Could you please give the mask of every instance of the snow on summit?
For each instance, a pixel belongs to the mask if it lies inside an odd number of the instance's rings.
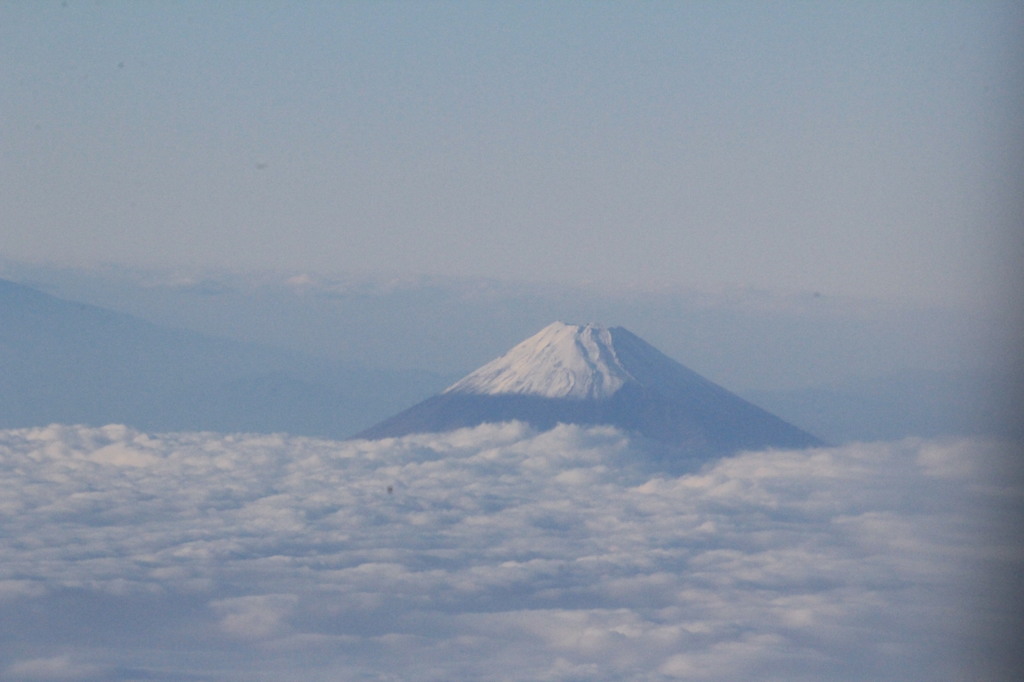
[[[555,322],[511,349],[504,355],[484,365],[446,389],[443,393],[464,393],[488,395],[514,394],[529,395],[551,398],[590,399],[608,398],[633,378],[620,361],[613,346],[611,330],[595,324],[575,325]]]

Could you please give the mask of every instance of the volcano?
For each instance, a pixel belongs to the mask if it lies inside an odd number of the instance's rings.
[[[434,396],[356,435],[356,439],[378,439],[418,433],[441,432],[483,424],[518,420],[545,431],[561,423],[584,425],[609,425],[696,456],[723,455],[743,449],[800,448],[823,445],[816,437],[752,404],[676,362],[624,328],[555,322]]]

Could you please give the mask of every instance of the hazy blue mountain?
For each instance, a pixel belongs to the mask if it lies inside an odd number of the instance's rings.
[[[215,338],[188,331],[164,327],[95,306],[64,300],[15,283],[0,279],[0,427],[20,427],[58,422],[92,424],[123,423],[150,430],[282,431],[305,435],[343,437],[443,385],[443,379],[426,372],[380,370],[346,366],[264,346]]]
[[[611,320],[633,331],[669,355],[738,392],[787,390],[827,385],[913,370],[956,371],[1004,364],[997,353],[1005,322],[961,309],[850,299],[825,295],[739,290],[705,291],[696,289],[640,290],[602,285],[599,276],[591,286],[548,285],[480,279],[330,275],[276,272],[156,271],[113,266],[87,270],[12,263],[0,257],[0,275],[55,295],[134,315],[165,326],[286,349],[342,363],[391,368],[421,368],[456,378],[493,358],[496,349],[508,348],[554,319]]]
[[[669,358],[624,328],[568,325],[557,321],[511,349],[508,353],[469,374],[442,392],[357,435],[372,439],[474,426],[484,423],[520,420],[544,430],[561,423],[614,426],[694,456],[725,454],[736,450],[772,447],[805,447],[821,445],[822,441],[726,390]]]
[[[277,273],[239,273],[152,271],[120,267],[76,269],[11,262],[0,257],[0,274],[65,299],[74,299],[208,337],[286,349],[295,357],[314,356],[331,362],[296,372],[293,361],[264,363],[207,390],[208,406],[198,407],[192,390],[174,423],[227,423],[210,415],[232,409],[230,423],[253,423],[241,406],[259,411],[259,423],[316,424],[315,433],[324,433],[323,424],[355,423],[351,432],[329,431],[342,437],[434,392],[524,337],[524,332],[559,318],[616,320],[706,376],[712,376],[739,395],[833,443],[910,436],[1023,435],[1018,415],[1024,392],[1013,324],[977,312],[840,299],[806,294],[778,295],[750,290],[707,294],[686,290],[649,292],[442,278],[396,279]],[[373,376],[334,376],[335,366],[426,370],[420,374],[385,371]],[[52,391],[46,394],[46,416],[60,403]],[[282,392],[307,396],[284,404]],[[27,398],[22,397],[10,410],[24,410]]]

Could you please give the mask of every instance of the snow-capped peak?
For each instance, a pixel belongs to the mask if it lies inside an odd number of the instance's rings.
[[[623,367],[615,351],[610,330],[601,326],[590,324],[583,326],[555,322],[514,347],[505,354],[481,367],[446,389],[444,393],[465,393],[491,395],[502,394],[518,394],[557,398],[583,399],[608,398],[634,377]]]

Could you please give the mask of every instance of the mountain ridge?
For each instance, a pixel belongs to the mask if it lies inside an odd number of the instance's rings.
[[[63,423],[102,425],[116,422],[151,431],[205,430],[225,432],[280,432],[319,437],[344,438],[356,429],[371,424],[409,400],[418,399],[441,383],[440,377],[409,371],[390,371],[343,365],[292,351],[202,334],[191,330],[160,325],[135,316],[86,303],[61,298],[23,284],[0,278],[0,429]]]

